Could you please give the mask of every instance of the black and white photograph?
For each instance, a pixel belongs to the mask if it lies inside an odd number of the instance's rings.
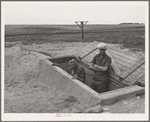
[[[145,121],[149,119],[149,68],[148,64],[149,60],[148,56],[149,44],[148,37],[149,25],[148,21],[149,15],[149,1],[1,1],[1,76],[1,92],[1,101],[2,121],[58,121],[62,120],[77,121],[112,121],[116,120],[121,121],[133,121],[131,120]]]

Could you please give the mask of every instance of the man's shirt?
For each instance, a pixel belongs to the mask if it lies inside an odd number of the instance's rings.
[[[108,70],[106,71],[96,71],[94,72],[95,76],[106,75],[107,75],[107,73],[109,69],[111,66],[111,58],[106,54],[103,55],[103,57],[100,53],[95,56],[94,57],[92,61],[90,62],[99,66],[106,67],[104,66],[108,66]]]

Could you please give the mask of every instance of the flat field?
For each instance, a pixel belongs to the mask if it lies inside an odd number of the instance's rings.
[[[5,41],[8,42],[13,42],[22,41],[24,45],[25,44],[31,44],[35,43],[37,44],[59,42],[59,41],[66,42],[89,42],[98,41],[102,42],[118,44],[122,44],[123,47],[128,48],[135,50],[144,51],[145,49],[145,29],[144,25],[86,25],[84,28],[84,40],[81,40],[81,32],[80,28],[76,25],[6,25],[5,28]]]
[[[38,80],[38,68],[39,58],[49,57],[40,53],[20,49],[20,42],[22,42],[22,47],[28,49],[43,51],[47,51],[53,56],[59,56],[64,55],[73,54],[82,49],[87,45],[95,41],[104,42],[111,44],[123,49],[128,49],[135,53],[139,55],[144,55],[145,49],[145,27],[141,25],[86,25],[85,28],[84,40],[81,40],[80,28],[76,25],[6,25],[5,28],[5,80],[4,109],[4,113],[85,113],[85,110],[90,107],[86,105],[83,105],[75,98],[54,88],[55,87],[45,85]],[[102,106],[103,112],[118,113],[145,113],[145,95],[137,96],[137,97],[117,102],[114,105]]]

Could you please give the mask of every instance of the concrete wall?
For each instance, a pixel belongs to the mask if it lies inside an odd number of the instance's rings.
[[[41,59],[39,62],[39,80],[42,82],[47,84],[48,85],[56,87],[57,89],[67,93],[76,98],[81,102],[89,105],[90,106],[95,105],[101,102],[101,100],[99,98],[99,94],[84,84],[79,81],[80,80],[72,79],[72,76],[60,68],[56,66],[52,66],[52,62],[49,61],[45,59]]]
[[[73,96],[78,99],[81,103],[88,104],[89,106],[93,106],[99,104],[112,104],[118,101],[119,100],[125,99],[136,96],[138,94],[143,94],[145,91],[145,89],[136,85],[123,88],[99,94],[78,80],[74,79],[72,79],[72,76],[60,68],[56,66],[52,66],[52,62],[46,59],[40,59],[39,64],[39,80],[44,83],[48,85],[53,86],[59,90],[66,92],[70,95]]]

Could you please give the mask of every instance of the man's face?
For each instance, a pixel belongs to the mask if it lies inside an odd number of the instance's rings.
[[[76,66],[76,61],[73,59],[69,61],[69,65],[74,66]]]
[[[99,49],[99,50],[101,54],[105,54],[105,51],[107,50],[103,49]]]

